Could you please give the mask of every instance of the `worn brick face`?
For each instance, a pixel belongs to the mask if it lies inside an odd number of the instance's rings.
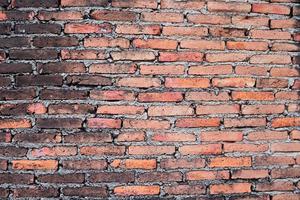
[[[299,200],[300,142],[299,91],[300,87],[299,24],[300,6],[296,0],[247,1],[219,0],[0,0],[0,199],[90,199],[183,200]]]

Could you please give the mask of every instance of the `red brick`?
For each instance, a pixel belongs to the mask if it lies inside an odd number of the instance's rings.
[[[122,101],[120,100],[130,101],[134,100],[135,96],[133,92],[129,91],[117,90],[92,90],[90,93],[90,98],[93,99],[99,100],[114,101]]]
[[[283,105],[243,105],[242,108],[242,113],[245,114],[274,114],[283,113],[285,109],[285,106]]]
[[[87,126],[91,128],[120,128],[121,126],[121,121],[120,119],[116,119],[100,118],[89,118],[87,122]]]
[[[119,86],[130,87],[149,88],[154,87],[158,87],[162,84],[161,83],[160,79],[156,78],[149,78],[137,77],[133,77],[131,78],[122,78],[117,81],[117,85]]]
[[[137,132],[136,130],[136,132],[132,132],[128,131],[129,132],[123,132],[119,134],[115,140],[118,142],[135,142],[144,141],[145,139],[145,133],[141,131]]]
[[[144,113],[144,107],[140,106],[121,106],[123,105],[115,106],[111,106],[107,105],[107,106],[104,105],[99,107],[98,106],[97,113],[101,114],[116,115],[139,115]]]
[[[138,101],[143,102],[179,102],[183,100],[183,96],[182,93],[178,92],[166,92],[158,93],[151,92],[147,93],[140,93],[138,96]]]
[[[216,87],[236,87],[240,88],[245,87],[253,87],[255,84],[256,80],[252,78],[213,78],[212,81],[212,85]]]
[[[299,76],[299,71],[295,68],[272,68],[270,72],[271,76],[276,77],[295,77]]]
[[[291,61],[291,57],[287,55],[255,55],[250,58],[250,63],[265,64],[289,64],[293,61]]]
[[[41,20],[46,20],[44,21],[53,20],[59,21],[70,20],[78,20],[83,19],[83,14],[79,11],[40,11],[37,16],[38,19]]]
[[[236,104],[232,105],[209,105],[197,106],[196,110],[196,114],[198,115],[215,114],[228,114],[239,113],[240,109],[240,106]]]
[[[259,100],[270,101],[274,100],[274,94],[271,92],[250,92],[252,91],[246,92],[234,91],[233,93],[232,91],[232,96],[233,100]]]
[[[252,11],[254,12],[267,14],[266,13],[274,14],[289,15],[291,11],[291,8],[287,6],[275,4],[261,3],[262,4],[254,3],[256,4],[252,4]]]
[[[84,41],[84,46],[87,47],[116,47],[125,48],[129,48],[130,43],[128,42],[130,41],[124,38],[120,38],[112,39],[101,37],[103,38],[85,38]]]
[[[186,52],[160,52],[159,55],[159,61],[164,62],[175,62],[186,61],[195,62],[199,62],[203,60],[203,55],[202,53],[194,52],[188,52],[184,51]]]
[[[189,74],[206,75],[221,75],[230,74],[234,71],[233,70],[231,65],[213,65],[211,66],[190,66],[189,70],[188,71]]]
[[[201,2],[196,0],[186,1],[167,0],[162,0],[160,4],[162,9],[166,8],[173,9],[195,9],[199,10],[203,8],[205,6],[205,2]]]
[[[135,21],[137,16],[136,13],[127,11],[118,11],[100,10],[94,10],[92,11],[91,11],[90,15],[92,19],[106,21]]]
[[[222,150],[221,144],[209,144],[207,145],[187,145],[179,147],[179,150],[180,154],[185,155],[204,155],[217,154],[221,154]]]
[[[251,191],[251,184],[249,183],[235,183],[231,184],[225,184],[211,185],[210,188],[210,193],[213,194],[225,194],[242,193],[250,193]]]
[[[273,30],[251,30],[249,34],[250,34],[251,38],[265,39],[278,40],[286,40],[291,39],[291,34],[289,32]]]
[[[252,165],[251,157],[217,157],[215,158],[211,158],[209,163],[209,167],[244,167],[248,166],[248,167]]]
[[[284,181],[277,181],[279,182],[263,183],[257,183],[255,189],[257,191],[285,191],[294,190],[294,186],[292,182]]]
[[[206,119],[202,118],[182,118],[177,120],[175,126],[177,127],[184,128],[188,128],[205,127],[216,127],[220,125],[220,119],[218,118],[210,118]]]
[[[191,181],[208,180],[228,179],[229,179],[229,171],[190,171],[186,173],[186,179]]]
[[[179,133],[173,132],[175,133],[154,133],[152,137],[151,136],[151,140],[161,142],[176,142],[191,141],[195,141],[196,139],[195,135],[193,134],[183,133]]]
[[[70,23],[65,25],[64,30],[65,33],[76,33],[80,34],[89,33],[110,33],[112,30],[112,28],[110,24],[105,24],[107,23],[101,24],[93,24],[75,23]]]
[[[260,179],[267,178],[268,176],[268,170],[234,170],[232,174],[232,178],[235,179]]]
[[[268,150],[269,149],[268,145],[264,144],[254,144],[236,143],[225,143],[223,149],[224,147],[224,152],[264,152]]]
[[[153,49],[176,49],[178,44],[178,42],[174,40],[166,39],[149,39],[145,40],[141,39],[134,39],[132,42],[133,46],[137,47],[135,48]]]
[[[125,8],[129,7],[142,8],[156,8],[157,6],[157,2],[154,0],[145,1],[141,0],[132,0],[128,1],[118,0],[112,0],[112,6],[115,7],[120,7]]]
[[[183,48],[191,49],[195,49],[206,50],[204,49],[211,50],[224,50],[225,48],[225,42],[221,41],[207,40],[184,40],[180,41],[180,47]]]
[[[58,167],[58,161],[54,160],[13,160],[12,163],[12,168],[16,170],[56,170]]]
[[[84,147],[80,147],[80,154],[90,156],[94,155],[111,156],[120,156],[124,155],[125,151],[125,147],[123,146],[82,146]]]
[[[291,139],[296,140],[300,140],[300,131],[296,130],[292,130],[294,131],[291,131],[290,135]]]
[[[208,35],[208,29],[204,27],[182,27],[168,26],[164,26],[162,30],[162,34],[170,36],[168,35],[174,36],[172,35],[181,36],[204,36]],[[189,2],[184,2],[187,3]],[[200,3],[202,3],[201,1]]]
[[[134,196],[143,195],[158,195],[160,192],[160,187],[155,185],[141,186],[131,185],[133,186],[118,186],[114,188],[114,193],[119,196],[129,196],[136,195]]]
[[[151,146],[147,145],[149,146],[129,146],[128,153],[131,155],[165,155],[163,154],[169,155],[173,154],[175,151],[175,147],[173,146]]]
[[[300,118],[294,117],[287,117],[285,118],[274,118],[272,121],[272,127],[276,128],[285,127],[300,126]]]
[[[11,119],[3,118],[1,119],[0,120],[0,129],[8,129],[25,128],[31,128],[31,121],[27,119]]]
[[[228,41],[226,44],[226,45],[228,49],[237,50],[246,50],[263,51],[268,50],[268,43],[266,42],[242,42]]]
[[[207,3],[208,9],[209,11],[216,12],[239,12],[237,13],[244,12],[250,12],[251,8],[251,4],[243,3],[239,3],[233,2],[235,3],[216,2],[209,2]]]
[[[228,16],[212,15],[194,14],[188,14],[187,17],[188,21],[192,23],[199,24],[206,24],[221,25],[230,24],[231,22],[231,18]]]
[[[232,24],[239,26],[246,27],[264,27],[269,26],[269,19],[268,17],[264,17],[248,16],[233,16],[232,19]]]
[[[175,75],[180,74],[184,74],[184,72],[185,70],[183,65],[140,65],[140,73],[143,74],[149,75],[150,74],[154,74],[152,75],[158,74]]]
[[[169,194],[170,195],[194,195],[205,194],[206,190],[205,191],[205,186],[201,185],[174,185],[170,186],[165,186],[164,189],[165,193]]]
[[[300,143],[272,143],[271,146],[271,151],[274,152],[299,152],[300,150]]]
[[[288,138],[288,135],[286,131],[268,131],[264,130],[266,131],[260,131],[252,132],[248,133],[248,137],[247,135],[248,140],[254,141],[265,140],[284,140]]]
[[[144,129],[169,129],[170,127],[170,122],[165,120],[139,120],[129,119],[125,119],[123,123],[123,127],[126,128]]]
[[[224,141],[229,142],[242,141],[243,137],[243,133],[241,132],[235,132],[217,131],[211,131],[207,132],[201,132],[200,135],[200,140],[202,141],[213,142]]]
[[[206,56],[206,61],[209,62],[241,62],[247,60],[250,56],[249,54],[237,53],[207,53]]]
[[[224,121],[224,126],[227,127],[253,127],[266,126],[266,119],[264,118],[243,118],[239,119],[235,118],[225,118]]]
[[[140,159],[126,159],[125,162],[125,168],[130,169],[141,169],[148,170],[155,169],[157,165],[157,163],[155,159],[144,160]]]
[[[141,15],[141,19],[142,21],[151,22],[172,22],[176,23],[179,22],[183,22],[183,15],[181,13],[163,12],[151,12],[153,13],[146,12],[142,12]]]
[[[295,161],[293,157],[285,156],[256,156],[253,161],[255,166],[267,166],[276,165],[280,166],[285,165],[290,165],[295,164]]]
[[[288,52],[298,51],[300,49],[297,44],[285,43],[275,43],[273,44],[271,49],[274,51],[290,51]]]
[[[165,86],[169,88],[206,88],[210,86],[209,79],[207,78],[166,78],[165,82]]]
[[[128,25],[118,24],[117,26],[116,24],[116,29],[115,31],[120,34],[132,34],[137,35],[141,34],[150,35],[159,35],[161,32],[161,27],[158,25]]]
[[[192,115],[194,114],[194,110],[192,107],[188,106],[150,106],[148,109],[148,116],[178,116]]]
[[[101,60],[105,59],[105,55],[104,52],[100,51],[92,50],[63,50],[62,49],[61,54],[62,59],[67,60],[65,59],[78,60]]]
[[[268,67],[252,66],[236,66],[235,71],[236,74],[243,75],[251,75],[262,76],[267,75],[268,71]]]
[[[46,157],[44,156],[55,157],[72,156],[77,154],[77,149],[76,147],[72,147],[68,146],[68,147],[61,146],[58,146],[54,147],[44,147],[36,149],[33,149],[30,154],[31,156],[36,157]]]
[[[220,92],[217,94],[210,92],[187,92],[185,96],[186,100],[199,101],[226,101],[230,99],[228,93],[224,92]]]
[[[187,168],[188,169],[192,169],[203,168],[205,165],[205,160],[201,158],[181,158],[177,159],[177,158],[175,159],[162,159],[160,162],[160,167],[166,169],[183,169]]]
[[[89,73],[110,74],[132,74],[136,72],[137,66],[134,64],[93,64],[89,66]]]
[[[147,51],[123,51],[121,52],[111,52],[111,56],[113,60],[128,60],[137,61],[144,60],[148,60],[150,61],[155,59],[155,56],[153,52]]]
[[[278,79],[267,78],[263,79],[258,79],[257,82],[256,87],[259,88],[283,88],[288,87],[288,80],[284,79]]]

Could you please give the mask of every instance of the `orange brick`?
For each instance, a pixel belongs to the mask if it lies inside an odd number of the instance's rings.
[[[179,102],[183,100],[183,96],[182,93],[178,92],[164,92],[158,93],[151,92],[147,93],[140,93],[138,97],[138,101],[143,102]]]
[[[125,119],[123,123],[123,127],[126,128],[146,129],[169,129],[170,125],[170,122],[165,120],[139,120],[129,119]]]
[[[160,187],[158,186],[153,185],[149,186],[135,186],[131,185],[133,186],[118,186],[114,188],[114,193],[119,196],[124,196],[141,195],[158,195],[160,192]]]
[[[242,42],[228,41],[226,44],[226,45],[228,49],[237,50],[246,50],[263,51],[268,50],[268,43],[266,42]]]
[[[194,114],[194,110],[192,107],[188,106],[150,106],[148,109],[148,115],[151,116],[181,116],[192,115]]]
[[[178,142],[191,141],[195,141],[196,139],[195,135],[193,134],[183,133],[179,133],[173,132],[175,133],[154,133],[152,137],[150,138],[154,141],[165,142]]]
[[[31,121],[27,119],[13,119],[3,118],[1,119],[0,120],[0,129],[8,129],[25,128],[31,128]]]
[[[178,74],[184,74],[184,70],[185,70],[183,65],[141,65],[140,68],[140,73],[143,74],[147,74],[145,75],[152,74],[154,75],[159,74],[165,74],[169,75]]]
[[[233,70],[231,65],[214,65],[210,66],[191,66],[188,71],[189,74],[206,75],[225,75],[230,74],[234,71]]]
[[[222,150],[221,144],[208,144],[206,145],[187,145],[179,147],[179,150],[180,154],[185,155],[204,155],[217,154],[221,154]]]
[[[275,14],[279,14],[286,15],[290,14],[291,10],[291,8],[287,6],[275,4],[265,3],[254,3],[256,4],[252,4],[252,10],[253,12],[262,13],[267,14],[265,13]]]
[[[175,40],[165,39],[150,39],[146,40],[140,39],[134,39],[132,43],[136,48],[156,49],[176,49],[178,44],[179,43]]]
[[[269,149],[268,145],[264,144],[253,144],[231,143],[225,143],[223,149],[224,147],[224,152],[264,152],[268,150]]]
[[[276,118],[272,120],[272,127],[276,128],[285,127],[300,126],[300,118],[294,117],[287,117],[285,118]]]
[[[242,167],[251,166],[252,164],[251,157],[217,157],[215,158],[211,158],[209,163],[209,167]]]
[[[166,78],[165,82],[165,86],[169,88],[206,88],[210,86],[209,79],[207,78]]]
[[[224,2],[209,2],[207,3],[208,9],[209,11],[216,12],[239,12],[237,13],[244,12],[250,12],[251,10],[251,4],[245,3],[240,3],[234,2],[230,3]]]
[[[186,173],[186,179],[191,181],[204,180],[212,180],[225,179],[229,179],[229,171],[191,171]]]
[[[12,163],[12,168],[16,170],[56,170],[58,167],[58,161],[54,160],[13,160]]]
[[[87,126],[90,128],[120,128],[121,126],[121,120],[117,119],[100,118],[91,118],[87,120]]]
[[[300,150],[300,143],[272,143],[271,146],[271,151],[276,152],[299,152]]]
[[[71,147],[58,146],[54,147],[44,147],[37,149],[33,149],[30,153],[31,156],[36,157],[43,157],[47,156],[52,157],[69,156],[72,156],[77,154],[77,148],[75,147]]]
[[[210,131],[208,132],[201,132],[200,135],[200,140],[202,141],[213,142],[222,141],[233,142],[238,141],[242,141],[243,137],[243,133],[241,132],[235,132],[217,131]]]
[[[152,159],[147,160],[135,159],[126,159],[125,162],[125,167],[128,169],[144,169],[146,170],[155,169],[157,165],[156,160]]]
[[[206,50],[204,49],[213,50],[224,50],[225,48],[225,42],[221,41],[205,40],[182,40],[180,43],[180,47],[183,48],[191,49],[195,49]]]
[[[146,12],[142,12],[141,15],[141,19],[142,21],[151,22],[175,22],[173,23],[183,22],[183,15],[180,13],[162,12],[150,12],[152,13]]]
[[[231,22],[231,18],[228,16],[212,15],[194,14],[188,14],[187,17],[188,21],[192,23],[199,24],[208,24],[221,25],[230,24]]]
[[[175,151],[175,147],[173,146],[129,146],[128,154],[129,153],[131,155],[162,155],[166,154],[167,155],[173,154]]]
[[[266,101],[270,101],[274,100],[274,94],[271,92],[244,92],[234,91],[233,90],[232,95],[233,100],[251,100],[256,101],[254,100]]]
[[[283,113],[285,109],[285,106],[283,105],[242,105],[242,113],[245,114],[274,114]]]
[[[196,110],[196,114],[198,115],[215,114],[228,114],[239,113],[240,109],[240,106],[238,104],[235,104],[231,105],[205,105],[197,106]]]
[[[251,191],[251,184],[249,183],[235,183],[231,184],[225,184],[211,185],[210,188],[210,193],[213,194],[226,194],[243,193],[250,193]]]
[[[220,125],[220,119],[218,118],[211,118],[207,119],[199,118],[182,118],[177,120],[175,126],[176,124],[176,127],[184,128],[188,128],[205,127],[216,127]]]
[[[112,106],[108,105],[104,105],[99,107],[98,106],[97,113],[101,114],[116,115],[139,115],[144,113],[144,107],[140,106],[130,106],[120,105]]]
[[[266,131],[260,131],[252,132],[248,133],[248,137],[247,135],[248,140],[254,141],[265,140],[284,140],[288,138],[288,135],[286,131],[270,131],[264,130]]]

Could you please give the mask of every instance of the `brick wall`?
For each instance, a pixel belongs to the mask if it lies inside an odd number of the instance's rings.
[[[300,84],[297,52],[300,38],[297,17],[300,13],[297,0],[246,1],[152,0],[0,0],[0,74],[0,199],[28,198],[79,199],[84,197],[102,199],[130,199],[223,200],[300,200],[300,139],[299,94]]]

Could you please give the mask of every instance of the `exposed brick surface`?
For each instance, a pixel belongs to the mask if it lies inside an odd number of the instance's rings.
[[[300,178],[300,110],[299,101],[300,89],[299,22],[300,8],[298,0],[271,0],[265,1],[215,0],[0,0],[0,199],[38,199],[179,200],[299,200]]]

